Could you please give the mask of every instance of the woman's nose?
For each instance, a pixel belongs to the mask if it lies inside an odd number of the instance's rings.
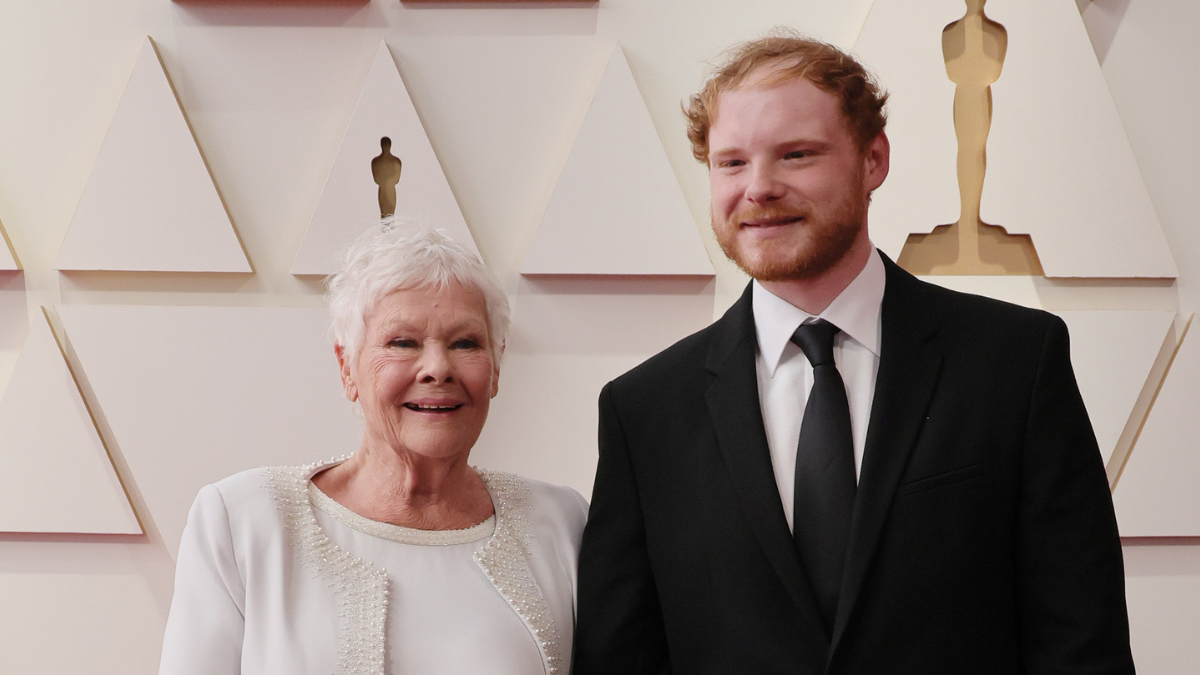
[[[420,381],[425,382],[448,382],[453,379],[451,362],[445,345],[439,342],[431,342],[426,344],[422,350],[420,364]]]

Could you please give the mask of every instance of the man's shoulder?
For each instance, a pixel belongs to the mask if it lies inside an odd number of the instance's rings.
[[[711,377],[706,366],[714,341],[721,332],[729,330],[722,320],[683,338],[613,380],[609,386],[618,398],[636,397],[654,397],[667,394],[672,390],[689,390],[708,382]]]
[[[1042,335],[1051,325],[1063,323],[1060,318],[1046,311],[971,293],[954,290],[906,274],[904,279],[895,278],[895,282],[901,287],[902,306],[897,308],[901,314],[911,311],[924,313],[935,318],[942,327],[953,332],[994,334],[998,336],[1012,336],[1023,333]],[[885,294],[885,308],[888,299]],[[906,318],[900,315],[899,320]]]

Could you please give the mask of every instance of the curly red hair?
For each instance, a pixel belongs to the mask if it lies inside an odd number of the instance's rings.
[[[722,93],[738,88],[764,69],[771,69],[767,76],[756,82],[770,84],[803,77],[819,88],[840,98],[847,126],[862,151],[886,126],[886,94],[861,64],[840,49],[824,42],[803,37],[791,31],[780,31],[773,35],[733,46],[726,52],[724,63],[717,67],[699,92],[691,97],[683,111],[688,125],[687,131],[694,157],[701,163],[708,164],[708,134],[717,113],[717,103]]]

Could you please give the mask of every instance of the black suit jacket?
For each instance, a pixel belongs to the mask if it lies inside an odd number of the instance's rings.
[[[772,470],[759,404],[754,361],[756,342],[749,289],[724,317],[608,384],[600,395],[599,464],[580,560],[574,675],[656,673],[836,673],[874,675],[889,673],[1132,673],[1121,549],[1104,468],[1071,367],[1066,327],[1051,314],[950,291],[921,282],[886,260],[880,361],[837,616],[831,631],[822,621],[787,525]]]

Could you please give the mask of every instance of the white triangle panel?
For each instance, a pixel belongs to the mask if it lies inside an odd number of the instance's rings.
[[[5,488],[0,491],[0,532],[139,534],[143,532],[114,469],[107,452],[47,319],[43,316],[34,322],[0,403],[0,458],[7,475]]]
[[[1106,466],[1127,427],[1135,429],[1142,419],[1132,419],[1139,397],[1147,386],[1153,387],[1157,382],[1149,383],[1148,379],[1174,323],[1175,313],[1170,311],[1058,311],[1058,315],[1066,322],[1070,333],[1072,365]]]
[[[379,189],[372,172],[371,161],[381,154],[381,138],[388,137],[391,142],[390,152],[401,161],[401,176],[396,188],[396,215],[411,218],[448,231],[471,250],[478,250],[386,43],[381,42],[320,199],[291,270],[294,275],[326,275],[335,272],[337,255],[368,226],[378,226],[380,220]]]
[[[105,418],[150,514],[171,555],[175,555],[190,505],[200,487],[242,470],[266,465],[301,464],[354,452],[362,438],[359,424],[342,391],[335,356],[328,338],[329,315],[323,308],[60,305],[57,310],[92,391],[103,402]]]
[[[685,275],[712,276],[715,272],[621,47],[616,45],[549,202],[521,270],[523,274],[642,275]]]
[[[937,226],[959,221],[960,203],[957,170],[957,142],[953,116],[954,83],[948,78],[942,47],[942,29],[962,17],[966,8],[961,0],[929,0],[916,3],[906,0],[875,0],[853,52],[889,93],[887,134],[891,145],[890,173],[882,186],[873,193],[869,219],[872,242],[894,259],[898,258],[909,233],[929,233]]]
[[[1015,0],[987,4],[987,15],[1007,28],[1008,46],[1001,78],[992,86],[993,116],[987,150],[987,172],[980,215],[985,222],[1005,227],[1009,233],[1030,234],[1047,277],[1174,277],[1179,274],[1074,0]]]
[[[57,270],[80,270],[183,272],[252,272],[251,267],[169,81],[152,39],[146,38],[58,254]]]
[[[3,227],[3,223],[0,223],[0,252],[0,272],[9,271],[17,271],[21,269],[10,241]]]
[[[1114,491],[1114,501],[1121,535],[1128,537],[1200,537],[1200,413],[1200,336],[1194,317],[1169,369]]]

